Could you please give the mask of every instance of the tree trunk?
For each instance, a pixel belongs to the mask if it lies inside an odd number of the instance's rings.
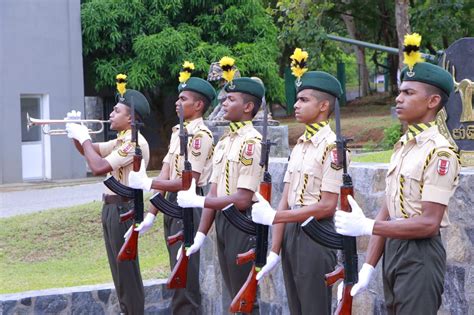
[[[363,47],[358,46],[354,45],[354,51],[356,55],[357,63],[358,63],[361,88],[361,96],[367,96],[369,93],[369,75],[367,65],[365,59],[365,51]],[[344,22],[348,32],[351,38],[358,40],[360,40],[360,36],[357,31],[354,19],[351,15],[351,13],[348,9],[345,14],[340,14]],[[344,3],[350,3],[350,0],[345,0]]]
[[[398,38],[399,58],[399,69],[403,69],[403,46],[404,36],[408,33],[410,33],[409,14],[408,16],[409,0],[396,0],[395,7],[395,15],[397,34]]]

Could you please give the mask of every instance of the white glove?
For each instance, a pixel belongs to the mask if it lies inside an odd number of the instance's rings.
[[[150,191],[153,180],[153,179],[148,177],[146,173],[146,169],[144,160],[142,158],[140,169],[138,172],[132,171],[129,173],[128,180],[128,186],[135,189],[140,189],[144,191]]]
[[[198,231],[195,236],[194,238],[193,245],[192,245],[187,249],[186,250],[186,256],[190,257],[189,256],[195,253],[200,249],[203,244],[205,239],[206,239],[206,235],[201,232]]]
[[[191,185],[189,189],[184,191],[179,191],[177,195],[177,202],[180,207],[185,208],[194,208],[192,207],[204,208],[205,198],[204,196],[200,196],[196,194],[196,185],[194,177],[191,184]]]
[[[134,229],[135,231],[139,232],[139,235],[141,235],[145,233],[152,227],[156,216],[153,214],[149,212],[148,212],[145,217],[143,221],[140,223],[138,227]]]
[[[265,265],[262,268],[257,274],[256,277],[257,282],[261,279],[271,271],[275,268],[275,267],[280,261],[280,256],[271,250],[268,256],[267,255],[267,260]]]
[[[352,287],[351,292],[350,291],[352,297],[353,296],[366,290],[369,283],[372,275],[375,270],[375,268],[371,265],[367,263],[364,263],[358,275],[358,282]]]
[[[87,140],[91,140],[91,138],[88,132],[88,128],[84,125],[82,125],[75,123],[67,123],[66,125],[66,129],[68,137],[77,140],[81,145]]]
[[[337,233],[348,236],[372,235],[375,220],[370,219],[366,218],[362,210],[352,196],[348,195],[348,201],[352,209],[352,212],[346,212],[341,210],[337,210],[334,217],[335,226]]]
[[[256,223],[272,226],[276,213],[276,211],[274,210],[266,199],[262,197],[260,193],[256,192],[255,194],[257,198],[259,201],[252,206],[252,221]]]
[[[81,119],[81,112],[79,111],[73,110],[69,112],[68,112],[65,117],[64,120],[77,120]]]
[[[177,253],[176,257],[176,261],[180,261],[179,260],[181,257],[183,249],[183,246],[181,245]]]

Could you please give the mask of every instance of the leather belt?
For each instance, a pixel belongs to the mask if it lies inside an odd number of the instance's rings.
[[[132,199],[124,197],[117,195],[103,194],[102,199],[105,204],[116,204],[129,202]]]

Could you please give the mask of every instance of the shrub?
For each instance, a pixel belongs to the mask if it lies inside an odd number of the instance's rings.
[[[391,149],[394,145],[400,138],[402,134],[402,125],[398,123],[395,123],[390,126],[384,129],[384,136],[383,140],[382,145],[384,149]]]

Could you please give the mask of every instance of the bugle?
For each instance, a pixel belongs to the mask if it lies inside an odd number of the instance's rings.
[[[27,131],[33,126],[41,126],[42,132],[48,135],[64,135],[68,132],[64,129],[51,129],[49,125],[57,124],[76,123],[85,124],[89,123],[94,124],[99,124],[101,128],[93,130],[89,128],[89,134],[98,134],[103,132],[105,123],[110,123],[110,120],[82,119],[70,119],[72,120],[64,119],[58,119],[54,120],[50,119],[39,119],[30,117],[27,112]]]

